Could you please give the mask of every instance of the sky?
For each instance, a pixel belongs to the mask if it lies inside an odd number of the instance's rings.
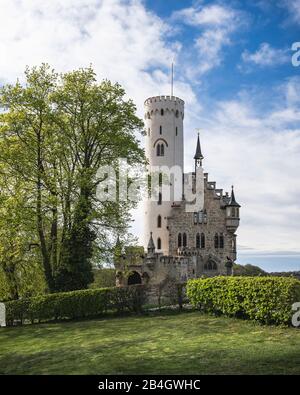
[[[204,170],[209,173],[209,180],[217,182],[217,187],[228,191],[233,183],[237,200],[241,205],[241,222],[238,231],[238,263],[253,263],[268,271],[283,270],[300,270],[300,68],[292,65],[292,44],[300,41],[300,0],[213,1],[167,0],[0,0],[0,84],[22,80],[25,67],[47,62],[58,71],[67,71],[92,64],[100,80],[106,78],[122,84],[137,106],[138,114],[143,117],[143,102],[148,97],[170,93],[170,63],[175,63],[174,94],[185,101],[185,171],[192,171],[197,129],[201,129],[201,143],[204,156]],[[140,206],[134,213],[133,234],[142,236],[142,211]]]

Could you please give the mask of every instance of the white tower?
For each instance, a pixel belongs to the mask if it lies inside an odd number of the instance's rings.
[[[146,156],[149,161],[149,166],[167,166],[170,168],[177,166],[181,168],[181,176],[183,172],[184,143],[183,134],[184,101],[174,96],[157,96],[148,98],[144,104],[145,111],[146,139]],[[170,214],[174,198],[172,190],[170,200],[166,200],[163,195],[159,195],[155,201],[149,200],[145,202],[144,248],[147,249],[151,231],[156,251],[168,255],[169,253],[169,235],[167,227],[167,218]],[[179,181],[182,183],[182,175]]]

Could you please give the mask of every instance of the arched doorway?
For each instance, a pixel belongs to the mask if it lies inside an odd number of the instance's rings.
[[[140,274],[138,272],[134,271],[128,278],[128,285],[141,284],[142,282]]]

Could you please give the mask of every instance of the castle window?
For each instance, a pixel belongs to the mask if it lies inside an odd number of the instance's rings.
[[[163,185],[162,184],[162,173],[159,173],[159,186]]]
[[[198,216],[196,212],[194,214],[194,224],[197,224],[198,220]]]
[[[164,110],[162,108],[161,110],[161,116],[165,115],[164,114]]]
[[[156,154],[157,156],[161,156],[161,151],[160,144],[158,144],[156,148]]]
[[[187,245],[187,237],[186,233],[183,233],[182,242],[183,247],[186,247]]]
[[[199,249],[201,248],[201,242],[200,235],[198,232],[196,235],[196,248]]]
[[[159,134],[162,135],[162,126],[160,126],[159,130]]]
[[[161,228],[162,223],[162,219],[160,214],[157,218],[157,227],[160,228]]]
[[[157,249],[160,250],[161,248],[161,240],[159,237],[157,240]]]
[[[203,221],[205,225],[207,222],[207,213],[206,208],[203,212]]]
[[[176,137],[178,134],[178,127],[176,127],[175,131]]]
[[[179,111],[177,109],[175,113],[176,118],[180,117],[179,116]]]
[[[158,197],[158,205],[161,205],[162,203],[162,194],[163,193],[159,192]]]
[[[204,212],[200,211],[198,213],[198,223],[201,224],[202,224],[203,220],[203,213]]]
[[[214,241],[214,246],[217,250],[219,247],[219,238],[218,234],[215,234]]]
[[[234,252],[235,254],[236,250],[236,239],[234,239],[236,238],[232,239],[232,252]]]
[[[180,232],[178,235],[178,247],[179,249],[182,245],[182,236]]]
[[[203,233],[201,233],[201,248],[204,249],[205,247],[205,234]]]
[[[161,144],[160,149],[160,156],[164,156],[164,144]]]
[[[220,234],[219,242],[219,246],[222,250],[224,247],[224,235],[222,234]]]

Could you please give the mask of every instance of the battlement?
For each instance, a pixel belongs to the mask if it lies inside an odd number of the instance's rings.
[[[156,96],[147,98],[144,103],[144,105],[149,105],[153,103],[160,103],[170,101],[176,103],[177,103],[183,106],[184,105],[184,101],[181,99],[175,96],[163,95],[159,96]]]

